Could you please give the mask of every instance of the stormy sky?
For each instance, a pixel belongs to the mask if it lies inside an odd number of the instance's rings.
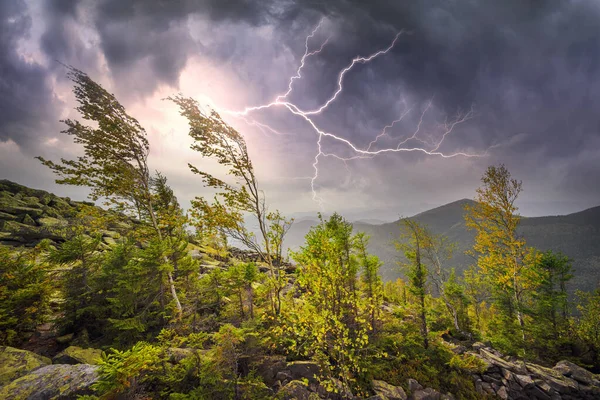
[[[515,177],[522,180],[524,190],[519,203],[524,216],[570,213],[600,204],[600,3],[594,0],[459,0],[386,1],[332,0],[324,1],[264,0],[83,0],[4,0],[0,4],[0,177],[82,200],[87,192],[81,188],[55,186],[53,176],[32,157],[39,155],[52,159],[76,157],[80,151],[62,131],[61,119],[77,117],[64,63],[83,70],[114,94],[147,129],[151,145],[150,166],[166,174],[183,204],[195,196],[208,193],[187,167],[188,162],[217,173],[216,165],[190,150],[186,123],[166,97],[180,92],[220,111],[227,121],[245,135],[258,176],[272,208],[299,215],[339,211],[353,218],[377,218],[389,220],[463,198],[473,198],[487,165],[504,163]],[[387,53],[355,66],[343,76],[341,93],[320,113],[309,117],[320,130],[337,136],[322,136],[314,189],[322,205],[314,201],[311,185],[320,136],[306,120],[280,105],[247,114],[243,119],[229,112],[269,103],[285,93],[302,60],[308,42],[308,51],[323,50],[306,58],[300,79],[295,79],[286,101],[304,111],[316,110],[336,93],[340,72],[359,56],[366,57],[389,46],[399,32],[398,39]],[[417,151],[387,152],[359,159],[348,143],[365,150],[384,128],[403,115],[369,150],[418,147],[438,155]],[[444,136],[453,122],[462,119]]]

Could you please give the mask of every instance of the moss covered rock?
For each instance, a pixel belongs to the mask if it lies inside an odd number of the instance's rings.
[[[97,364],[102,355],[102,351],[98,349],[88,348],[83,348],[76,346],[70,346],[52,358],[53,364],[90,364],[94,365]]]
[[[43,218],[39,218],[37,222],[42,226],[47,227],[64,227],[68,226],[68,221],[64,219],[61,219],[53,217],[41,217]]]
[[[9,347],[0,346],[0,386],[4,385],[11,381],[39,368],[50,364],[52,360],[32,352]]]
[[[60,364],[58,365],[49,365],[38,369],[24,376],[23,376],[0,388],[0,399],[7,400],[25,399],[36,400],[75,399],[79,396],[94,393],[91,387],[98,379],[97,366],[84,364],[74,365],[68,365]]]

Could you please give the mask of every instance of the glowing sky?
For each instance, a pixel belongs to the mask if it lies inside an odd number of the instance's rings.
[[[413,147],[439,141],[445,123],[473,109],[472,117],[454,129],[438,149],[445,154],[461,152],[486,156],[445,158],[416,152],[387,153],[371,158],[344,162],[335,157],[320,157],[315,188],[325,211],[339,211],[352,217],[392,219],[462,198],[471,198],[487,165],[504,162],[515,177],[523,180],[524,191],[520,203],[524,215],[561,214],[600,204],[600,4],[594,0],[528,1],[357,1],[173,0],[30,1],[10,0],[0,2],[0,177],[82,199],[84,190],[53,185],[53,175],[32,158],[37,155],[52,158],[73,156],[78,150],[61,131],[60,118],[76,117],[65,69],[57,60],[83,70],[111,91],[147,129],[151,144],[150,165],[166,174],[183,204],[206,192],[187,168],[187,162],[218,172],[215,166],[190,150],[186,124],[165,97],[180,92],[220,109],[238,110],[271,102],[288,90],[289,78],[295,75],[305,52],[306,37],[323,21],[309,42],[311,52],[326,42],[321,52],[306,58],[300,79],[296,79],[287,100],[306,111],[320,107],[336,92],[339,74],[356,56],[365,56],[388,47],[398,32],[403,32],[389,53],[352,69],[344,77],[342,93],[320,114],[313,117],[319,127],[365,149],[383,129],[411,109],[372,149],[392,148],[419,129],[419,140],[405,143]],[[319,209],[310,188],[318,135],[301,117],[280,106],[249,114],[246,120],[225,113],[224,118],[246,136],[259,179],[273,207],[288,213],[313,213]],[[324,137],[322,152],[348,158],[356,155],[344,143]],[[253,120],[273,127],[280,135],[252,124]]]

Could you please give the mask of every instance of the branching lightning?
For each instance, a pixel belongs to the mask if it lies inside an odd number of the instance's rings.
[[[314,172],[312,177],[303,177],[297,179],[310,179],[310,183],[313,199],[322,206],[324,201],[317,195],[316,182],[319,176],[319,162],[322,157],[330,157],[340,160],[348,167],[347,162],[356,159],[371,158],[382,153],[418,152],[433,156],[438,156],[443,158],[462,157],[480,157],[486,154],[472,154],[464,152],[444,153],[440,148],[447,136],[453,132],[456,127],[472,118],[474,113],[473,108],[465,113],[459,113],[451,120],[447,119],[436,127],[442,133],[437,141],[430,135],[426,139],[420,136],[425,116],[432,107],[433,98],[428,101],[425,107],[420,110],[419,122],[411,135],[399,141],[395,146],[372,149],[383,136],[393,139],[389,133],[392,128],[415,110],[414,106],[409,107],[403,98],[401,102],[404,106],[398,118],[385,126],[365,148],[361,148],[342,136],[321,129],[311,117],[322,114],[331,104],[335,102],[344,89],[344,77],[358,64],[366,64],[379,57],[383,56],[392,50],[402,35],[402,31],[397,33],[388,46],[367,56],[355,56],[349,64],[338,73],[336,89],[332,95],[320,106],[312,110],[303,110],[287,98],[293,93],[293,85],[296,80],[302,79],[302,71],[308,59],[319,54],[323,51],[330,39],[328,38],[311,51],[310,41],[315,37],[322,26],[323,19],[319,23],[305,39],[305,50],[295,74],[288,80],[287,92],[276,96],[272,102],[255,106],[247,107],[240,111],[217,108],[219,112],[228,114],[243,119],[246,123],[257,127],[265,134],[270,133],[279,135],[284,134],[266,124],[251,118],[250,114],[275,107],[282,107],[305,121],[317,135],[316,145],[317,149],[312,165]],[[350,157],[343,157],[332,152],[328,152],[323,149],[323,138],[328,138],[345,146],[354,154]],[[421,146],[408,146],[417,142]]]

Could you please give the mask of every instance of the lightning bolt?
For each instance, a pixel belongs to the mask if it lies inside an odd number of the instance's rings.
[[[473,109],[465,113],[457,113],[451,121],[446,118],[443,124],[439,124],[437,128],[442,132],[436,143],[430,135],[429,141],[419,137],[427,113],[432,108],[433,98],[430,99],[421,111],[417,125],[413,133],[404,139],[399,141],[395,146],[373,149],[379,139],[385,136],[392,138],[389,132],[398,123],[415,110],[414,106],[407,106],[406,101],[402,99],[404,107],[398,118],[385,126],[365,148],[361,148],[342,136],[321,129],[311,117],[317,115],[321,115],[331,104],[335,102],[343,91],[344,77],[358,64],[366,64],[390,52],[394,47],[404,32],[398,32],[387,47],[365,56],[355,56],[349,64],[338,73],[335,92],[321,105],[313,110],[303,110],[287,98],[293,93],[293,85],[296,80],[302,79],[302,72],[308,59],[321,53],[329,41],[330,36],[317,47],[312,49],[310,43],[322,27],[324,20],[322,19],[305,39],[305,49],[295,74],[289,78],[287,91],[276,96],[274,100],[269,103],[246,107],[242,110],[232,110],[215,107],[218,111],[241,119],[248,124],[257,127],[264,133],[268,132],[279,135],[284,134],[264,123],[259,122],[249,116],[253,113],[276,107],[282,107],[305,121],[317,135],[316,145],[317,149],[312,165],[314,173],[312,177],[302,177],[297,179],[309,179],[313,198],[322,208],[324,200],[317,194],[316,182],[319,176],[319,162],[322,157],[331,157],[343,162],[349,171],[347,162],[352,160],[370,158],[386,153],[419,152],[427,155],[445,158],[462,157],[481,157],[487,154],[488,149],[484,154],[472,154],[464,152],[445,153],[439,150],[447,136],[453,132],[456,127],[464,123],[473,117],[474,113]],[[323,138],[328,138],[347,147],[354,155],[350,157],[343,157],[331,152],[324,151]],[[410,142],[418,142],[423,146],[404,146]]]

